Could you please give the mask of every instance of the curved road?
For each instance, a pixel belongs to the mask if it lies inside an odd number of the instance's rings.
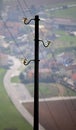
[[[19,75],[20,71],[17,69],[20,69],[21,65],[20,61],[14,57],[8,57],[13,60],[14,64],[7,72],[4,78],[4,85],[6,90],[8,94],[8,95],[14,104],[17,109],[28,122],[33,126],[33,118],[31,114],[24,108],[21,102],[23,100],[31,100],[32,98],[30,94],[26,88],[23,84],[15,83],[11,83],[11,77],[17,75]],[[39,126],[39,130],[45,130],[40,124]]]

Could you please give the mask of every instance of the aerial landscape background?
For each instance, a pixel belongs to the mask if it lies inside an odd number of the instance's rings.
[[[50,45],[46,49],[40,41],[39,44],[39,89],[39,110],[40,130],[75,130],[76,128],[76,116],[75,118],[76,112],[76,0],[27,0],[29,1],[24,0],[20,1],[21,0],[0,0],[0,130],[33,130],[33,114],[34,108],[33,110],[34,87],[34,60],[27,66],[24,65],[23,62],[27,58],[26,62],[34,58],[34,45],[35,47],[34,40],[35,34],[34,27],[35,25],[33,20],[29,25],[25,25],[22,18],[27,18],[28,22],[31,18],[35,18],[36,15],[39,15],[40,20],[39,23],[39,40],[43,40],[46,46],[47,45],[47,41],[51,41]]]

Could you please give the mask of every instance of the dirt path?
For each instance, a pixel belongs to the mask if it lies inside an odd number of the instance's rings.
[[[59,91],[59,95],[57,96],[64,96],[65,88],[64,90],[64,86],[63,88],[60,84],[57,84],[56,87],[57,87]]]

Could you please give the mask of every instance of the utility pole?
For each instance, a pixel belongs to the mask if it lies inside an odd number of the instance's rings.
[[[34,60],[31,60],[27,62],[26,58],[25,60],[24,58],[23,63],[25,65],[27,65],[32,61],[34,61],[35,62],[34,67],[34,123],[33,130],[39,130],[39,16],[37,15],[36,14],[35,18],[30,20],[27,22],[27,18],[24,18],[24,24],[28,24],[33,20],[35,21],[35,41],[34,56]]]
[[[35,54],[35,59],[34,72],[34,130],[39,130],[39,17],[37,14],[35,17],[35,52],[34,56]]]
[[[35,60],[31,60],[27,62],[27,61],[25,58],[23,62],[24,65],[28,65],[31,61],[34,61],[35,62],[34,67],[34,123],[33,130],[39,130],[39,42],[41,41],[43,43],[44,47],[48,47],[50,43],[50,42],[49,40],[47,45],[46,46],[42,40],[39,40],[39,16],[37,15],[36,14],[35,19],[28,20],[30,21],[28,22],[27,23],[27,18],[24,18],[24,24],[28,24],[32,21],[30,20],[35,20],[35,44],[34,55],[35,56],[34,59]]]

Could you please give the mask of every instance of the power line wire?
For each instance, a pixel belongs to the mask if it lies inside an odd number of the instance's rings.
[[[24,9],[23,8],[21,3],[22,1],[21,2],[18,0],[17,1],[17,2],[19,5],[24,16],[26,16],[25,13]]]

